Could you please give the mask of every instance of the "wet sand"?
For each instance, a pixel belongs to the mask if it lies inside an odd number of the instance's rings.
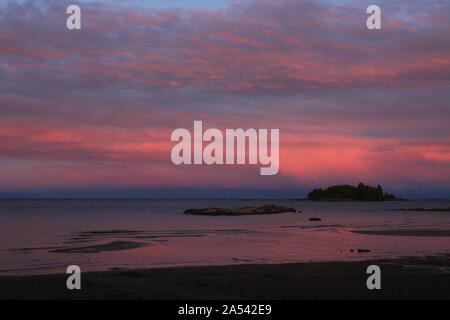
[[[450,255],[440,257],[410,258],[391,260],[356,262],[335,262],[288,264],[193,267],[95,272],[82,274],[82,290],[69,291],[66,287],[67,274],[28,276],[16,276],[0,277],[0,299],[176,299],[342,299],[450,299]],[[382,276],[382,290],[369,291],[366,286],[366,268],[373,264],[380,265]]]
[[[96,245],[88,246],[77,247],[58,249],[49,251],[49,252],[66,253],[96,253],[104,251],[117,251],[133,249],[152,245],[147,243],[128,241],[113,241],[108,243]]]
[[[386,230],[351,230],[351,232],[361,234],[372,235],[395,236],[401,236],[424,237],[450,237],[450,230],[428,229],[388,229]]]

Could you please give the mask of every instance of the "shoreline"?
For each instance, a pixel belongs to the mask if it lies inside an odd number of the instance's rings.
[[[19,276],[0,276],[0,300],[19,299],[104,299],[201,300],[286,300],[309,299],[450,299],[450,255],[439,256],[345,262],[318,262],[275,264],[249,264],[218,266],[177,267],[153,269],[134,269],[88,272],[81,274],[82,290],[67,290],[66,285],[67,274]],[[382,290],[367,290],[366,281],[369,276],[366,272],[367,267],[374,264],[380,266]]]

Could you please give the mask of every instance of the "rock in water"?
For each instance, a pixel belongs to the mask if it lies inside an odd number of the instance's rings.
[[[229,216],[252,215],[272,214],[287,213],[296,213],[298,209],[268,204],[261,207],[252,207],[230,208],[220,208],[216,207],[212,208],[196,209],[188,209],[183,212],[186,214],[200,215],[217,216],[223,216],[221,215]]]

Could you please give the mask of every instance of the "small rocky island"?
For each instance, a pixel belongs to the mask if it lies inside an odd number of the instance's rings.
[[[288,213],[297,213],[297,209],[269,204],[264,205],[266,206],[258,207],[252,207],[230,208],[219,208],[219,207],[199,209],[188,209],[183,212],[186,214],[198,215],[217,216],[230,216],[253,215],[273,214]]]
[[[362,183],[359,183],[356,187],[349,185],[339,185],[331,186],[325,189],[320,188],[312,190],[307,197],[308,200],[321,201],[386,201],[403,200],[399,198],[392,194],[384,193],[382,187],[378,184],[376,188]]]

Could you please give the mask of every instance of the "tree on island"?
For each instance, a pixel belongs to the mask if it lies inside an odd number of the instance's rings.
[[[362,184],[364,183],[359,183],[357,187],[352,186],[348,185],[339,185],[331,186],[325,189],[320,188],[312,190],[307,196],[308,200],[313,200],[317,201],[324,200],[345,200],[368,201],[385,201],[400,200],[392,194],[384,193],[381,186],[374,187],[367,185]]]

